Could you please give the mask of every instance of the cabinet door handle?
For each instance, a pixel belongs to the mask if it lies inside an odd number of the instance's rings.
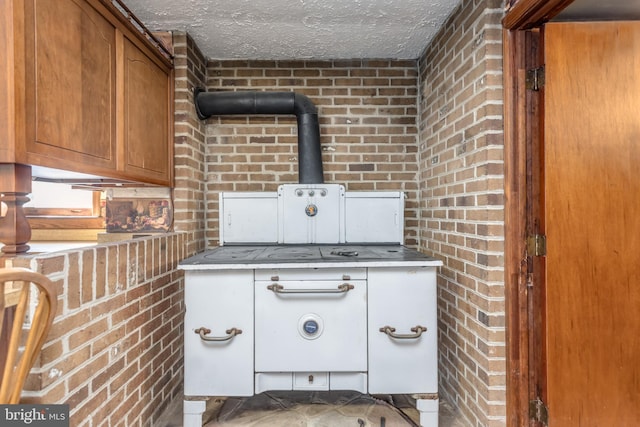
[[[395,334],[396,328],[388,326],[380,327],[379,331],[386,334],[391,337],[395,339],[416,339],[420,337],[422,333],[427,331],[427,328],[423,326],[418,325],[410,329],[414,334]]]
[[[225,331],[227,335],[222,337],[211,337],[206,335],[212,332],[210,331],[212,330],[202,327],[195,330],[194,332],[200,336],[203,341],[216,342],[221,342],[230,340],[237,335],[242,334],[242,330],[234,327]]]
[[[336,294],[345,293],[355,288],[352,284],[345,283],[338,286],[337,289],[303,289],[305,288],[297,289],[285,289],[282,285],[276,284],[268,285],[267,289],[272,291],[278,294]]]

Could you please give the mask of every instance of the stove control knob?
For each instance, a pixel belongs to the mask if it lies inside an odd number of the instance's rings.
[[[318,209],[316,205],[312,203],[309,203],[305,208],[305,212],[307,216],[312,217],[317,215]]]
[[[296,192],[296,194],[299,198],[300,197],[303,195],[303,191],[300,189],[299,188]]]
[[[314,320],[306,320],[308,321],[304,322],[303,328],[305,332],[309,335],[313,335],[317,332],[319,328],[318,323]]]
[[[321,336],[323,332],[323,321],[321,317],[316,314],[312,313],[308,313],[299,319],[298,328],[300,335],[304,338],[308,340],[314,340]]]
[[[315,191],[313,190],[309,190],[308,194],[311,198],[312,197],[315,195]]]

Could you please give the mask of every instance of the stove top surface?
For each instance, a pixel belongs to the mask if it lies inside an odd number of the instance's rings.
[[[436,259],[401,245],[328,245],[312,244],[296,245],[236,245],[222,246],[202,253],[183,261],[180,266],[239,264],[299,264],[350,263],[437,261]]]

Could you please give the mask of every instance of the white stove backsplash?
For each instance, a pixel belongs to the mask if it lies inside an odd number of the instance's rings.
[[[343,185],[336,184],[285,184],[278,187],[278,192],[220,192],[220,244],[302,244],[383,243],[402,244],[404,240],[404,192],[346,192]]]
[[[325,243],[329,244],[343,241],[342,237],[344,225],[342,220],[344,209],[344,198],[345,190],[343,186],[335,184],[296,184],[292,185],[281,185],[278,189],[278,198],[279,236],[278,243],[286,244]]]

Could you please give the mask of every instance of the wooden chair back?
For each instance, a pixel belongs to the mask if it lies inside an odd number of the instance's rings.
[[[14,404],[19,403],[23,385],[41,350],[56,313],[57,299],[57,292],[53,283],[44,275],[22,268],[0,268],[0,280],[3,290],[0,296],[0,331],[9,332],[8,336],[0,336],[0,391],[0,404]],[[5,312],[13,310],[12,322],[10,327],[3,328]],[[29,303],[33,298],[33,304]],[[35,305],[34,309],[29,308]]]

